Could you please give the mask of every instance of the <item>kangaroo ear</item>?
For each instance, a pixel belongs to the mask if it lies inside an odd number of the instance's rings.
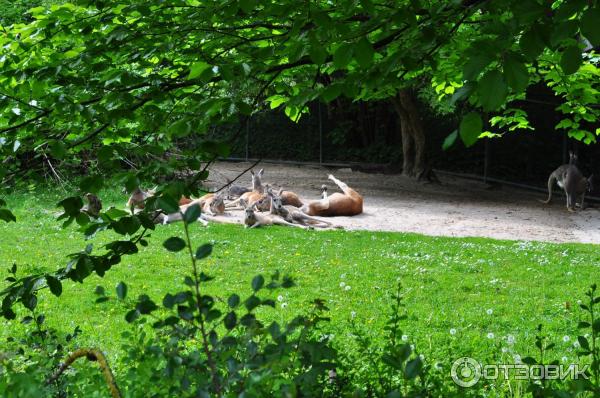
[[[250,170],[250,172],[253,176],[255,174],[253,170]]]
[[[259,176],[262,176],[264,172],[264,169],[261,168],[258,173]]]

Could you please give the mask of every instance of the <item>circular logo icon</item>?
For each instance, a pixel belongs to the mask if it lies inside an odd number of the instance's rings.
[[[451,370],[451,376],[454,382],[459,386],[467,388],[475,385],[481,377],[482,371],[480,363],[473,358],[463,357],[454,361]]]

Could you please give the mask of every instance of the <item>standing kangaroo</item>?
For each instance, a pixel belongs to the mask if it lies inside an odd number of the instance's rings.
[[[344,193],[334,193],[328,196],[326,189],[322,189],[322,199],[305,205],[300,209],[305,213],[311,216],[323,216],[327,217],[336,216],[354,216],[362,213],[363,209],[363,197],[347,185],[330,174],[328,178],[336,184]]]
[[[584,177],[576,165],[577,157],[573,152],[570,152],[570,159],[569,164],[565,164],[560,166],[549,175],[548,182],[548,199],[540,202],[548,204],[552,198],[552,189],[555,182],[559,187],[564,189],[566,196],[566,204],[567,210],[574,211],[576,203],[577,197],[581,196],[581,208],[584,208],[585,193],[592,190],[593,174],[588,178]]]

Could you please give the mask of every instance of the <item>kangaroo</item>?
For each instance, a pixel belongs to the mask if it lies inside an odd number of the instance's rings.
[[[183,215],[187,210],[190,207],[196,204],[200,206],[202,213],[200,221],[204,223],[204,221],[208,221],[209,219],[202,216],[206,215],[213,216],[223,214],[225,213],[225,204],[222,196],[218,194],[209,193],[198,199],[193,200],[188,204],[180,206],[180,211],[172,214],[165,215],[156,222],[166,224],[183,220]]]
[[[249,192],[250,192],[250,189],[248,188],[237,185],[233,185],[228,188],[227,193],[227,199],[231,200],[236,199],[243,195],[244,193]]]
[[[363,197],[347,185],[330,174],[328,178],[336,184],[344,193],[334,193],[331,195],[327,195],[327,190],[322,188],[322,199],[302,206],[301,210],[305,213],[311,216],[322,216],[326,217],[337,216],[354,216],[362,213],[363,209]]]
[[[94,218],[98,217],[102,208],[102,204],[100,199],[95,195],[87,192],[84,196],[88,202],[87,204],[82,207],[80,211],[85,213]]]
[[[264,194],[264,187],[262,184],[262,177],[264,173],[264,169],[260,169],[258,173],[254,173],[251,169],[252,179],[252,191],[246,192],[241,195],[238,199],[231,202],[226,205],[227,208],[233,208],[240,209],[243,204],[248,206],[253,204],[262,198]]]
[[[138,186],[132,193],[129,198],[126,205],[127,208],[143,209],[145,205],[145,200],[150,197],[154,196],[155,193],[154,189],[146,191],[143,190]]]
[[[333,226],[332,223],[307,215],[294,206],[283,204],[282,198],[279,194],[275,195],[272,191],[267,193],[269,194],[271,201],[270,214],[278,215],[287,221],[292,223],[295,222],[302,225],[325,228]]]
[[[281,218],[281,217],[269,214],[263,214],[254,211],[254,207],[249,206],[245,210],[244,225],[245,223],[246,228],[255,228],[261,226],[278,225],[282,225],[296,227],[304,229],[308,229],[305,226],[291,223]]]
[[[570,152],[570,157],[569,164],[565,164],[560,166],[549,175],[548,182],[548,198],[544,201],[540,201],[546,204],[550,203],[552,196],[552,189],[555,182],[561,188],[563,188],[567,197],[567,209],[570,211],[574,211],[577,197],[581,195],[581,208],[584,209],[584,203],[585,193],[591,191],[593,186],[592,183],[593,175],[586,179],[579,170],[576,165],[577,157],[573,152]]]

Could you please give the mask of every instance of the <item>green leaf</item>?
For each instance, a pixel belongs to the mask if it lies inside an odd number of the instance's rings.
[[[190,72],[187,78],[188,80],[197,78],[198,77],[211,67],[212,66],[206,63],[207,62],[200,61],[195,63],[190,67]]]
[[[186,244],[184,240],[178,237],[171,237],[169,238],[163,242],[163,246],[168,250],[172,252],[177,252],[183,250],[186,246]]]
[[[137,311],[142,314],[148,314],[157,309],[158,309],[157,305],[147,296],[143,295],[138,299],[141,300],[137,303],[136,308]]]
[[[568,47],[563,51],[560,62],[561,67],[564,73],[568,75],[575,73],[578,70],[582,63],[581,50],[577,45],[573,45]]]
[[[82,192],[97,194],[104,185],[104,179],[100,176],[97,175],[93,176],[84,177],[81,181],[79,186]]]
[[[240,302],[240,298],[239,295],[236,294],[232,294],[228,299],[228,305],[230,308],[234,308],[238,306]]]
[[[580,28],[583,35],[595,46],[600,46],[600,7],[596,6],[598,7],[593,8],[589,8],[583,15],[580,21]]]
[[[353,52],[353,45],[346,43],[341,44],[335,51],[333,57],[334,66],[338,69],[345,69],[350,62],[352,58]]]
[[[484,54],[480,54],[482,55],[471,56],[463,67],[463,75],[464,79],[469,80],[475,80],[485,68],[492,62],[493,58],[491,56]]]
[[[444,140],[442,147],[443,150],[447,150],[454,145],[455,142],[458,136],[458,130],[455,130],[447,136]]]
[[[315,39],[310,41],[309,54],[312,61],[317,65],[322,65],[326,61],[328,53],[325,47]]]
[[[418,376],[421,372],[423,365],[423,364],[419,356],[417,356],[417,357],[411,360],[406,363],[405,372],[405,376],[409,379],[413,379]]]
[[[354,57],[360,66],[366,69],[366,68],[370,67],[373,62],[373,57],[374,59],[375,52],[370,42],[364,37],[358,41],[354,50]]]
[[[160,209],[169,214],[179,212],[179,206],[178,202],[169,196],[160,196],[162,197],[158,198],[157,205]]]
[[[236,326],[237,322],[237,316],[235,312],[231,311],[223,319],[225,327],[229,330],[231,330]]]
[[[339,84],[334,83],[325,87],[321,93],[321,97],[327,104],[336,98],[341,94],[342,88]]]
[[[253,290],[256,292],[262,288],[264,284],[265,280],[263,276],[262,275],[258,275],[254,277],[251,284]]]
[[[196,250],[196,259],[200,260],[201,259],[208,257],[212,252],[212,244],[205,244],[201,246]]]
[[[125,316],[125,318],[128,323],[132,323],[133,322],[140,317],[140,313],[138,310],[134,309],[132,310],[130,310]]]
[[[186,209],[183,219],[185,223],[190,224],[194,222],[200,217],[201,213],[200,207],[199,204],[194,204]]]
[[[507,87],[502,75],[498,70],[490,70],[479,81],[477,91],[478,89],[479,102],[485,111],[494,111],[504,104],[507,96]]]
[[[534,60],[541,54],[545,47],[545,45],[538,27],[534,27],[522,35],[519,41],[519,45],[524,55],[530,60]]]
[[[53,157],[60,160],[64,158],[66,154],[67,151],[66,146],[62,141],[56,141],[52,142],[49,147],[50,148],[50,152],[52,156]]]
[[[58,207],[63,207],[67,215],[71,215],[75,216],[80,213],[80,209],[82,208],[83,204],[82,198],[78,196],[69,197],[64,199],[57,204]]]
[[[122,281],[117,284],[116,289],[117,296],[120,300],[124,300],[126,298],[128,289],[126,284]]]
[[[16,218],[13,213],[10,210],[2,208],[0,210],[0,220],[2,220],[6,222],[10,222],[11,221],[16,222]]]
[[[463,117],[459,127],[459,132],[462,142],[468,147],[472,146],[477,140],[482,131],[483,123],[479,114],[474,112],[472,112]]]
[[[589,351],[590,350],[590,346],[588,341],[586,337],[582,336],[578,336],[577,338],[581,348],[582,348]]]
[[[508,84],[514,91],[518,93],[526,89],[529,83],[529,74],[527,68],[524,64],[514,57],[509,56],[505,58],[503,67],[504,75],[505,79]]]
[[[62,294],[62,285],[60,281],[56,278],[52,276],[48,275],[46,275],[46,281],[49,288],[52,294],[58,297]]]

